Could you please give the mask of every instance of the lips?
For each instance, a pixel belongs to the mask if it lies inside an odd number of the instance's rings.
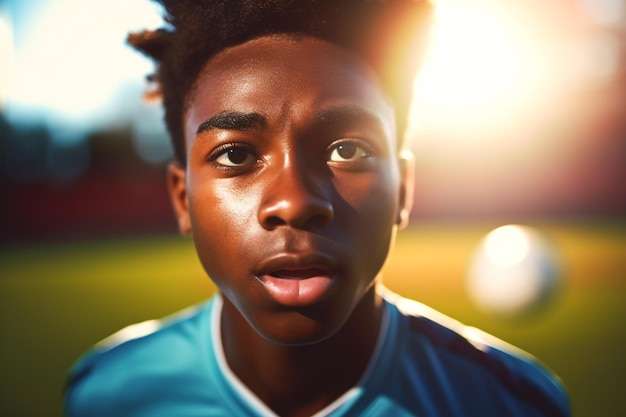
[[[336,266],[332,259],[318,254],[292,254],[286,253],[270,257],[259,266],[259,273],[254,275],[260,280],[268,294],[276,302],[287,307],[302,307],[314,304],[323,300],[330,292],[336,280]]]

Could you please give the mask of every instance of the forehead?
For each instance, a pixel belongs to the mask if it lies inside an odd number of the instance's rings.
[[[189,98],[185,118],[185,134],[187,138],[193,137],[198,124],[220,112],[229,111],[261,113],[269,118],[321,110],[324,106],[343,105],[358,107],[377,118],[389,128],[391,137],[395,135],[393,110],[379,85],[376,75],[363,61],[342,49],[324,41],[308,37],[273,36],[260,38],[225,50],[208,61],[199,76]]]

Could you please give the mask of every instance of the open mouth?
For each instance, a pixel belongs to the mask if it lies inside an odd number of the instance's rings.
[[[303,307],[312,305],[321,301],[331,294],[337,281],[337,264],[334,259],[322,255],[318,252],[312,251],[306,253],[283,253],[269,257],[259,264],[255,275],[262,284],[268,296],[276,303],[290,307]]]
[[[329,275],[329,271],[319,268],[305,268],[303,269],[282,269],[269,274],[267,274],[271,276],[276,278],[285,279],[293,279],[298,280]]]
[[[333,273],[325,269],[314,267],[313,268],[285,269],[280,269],[275,271],[258,277],[270,298],[279,304],[290,307],[302,307],[312,305],[321,301],[329,295],[336,281]]]

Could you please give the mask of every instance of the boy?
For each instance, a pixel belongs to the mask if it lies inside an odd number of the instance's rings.
[[[412,79],[420,43],[400,43],[424,29],[429,6],[422,1],[405,0],[293,1],[288,0],[164,1],[170,28],[130,36],[130,43],[158,61],[156,80],[166,111],[166,120],[177,158],[168,171],[168,184],[180,231],[192,235],[201,263],[220,290],[209,302],[168,319],[131,326],[101,343],[72,369],[65,401],[69,416],[481,416],[567,416],[567,399],[557,380],[529,357],[462,326],[418,304],[389,293],[382,287],[380,272],[398,228],[406,224],[411,203],[411,158],[398,141],[405,127]]]

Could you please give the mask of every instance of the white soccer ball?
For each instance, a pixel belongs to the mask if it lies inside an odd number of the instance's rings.
[[[515,318],[531,314],[546,306],[554,297],[558,289],[560,278],[558,260],[554,247],[542,233],[530,227],[517,225],[506,225],[493,230],[483,238],[472,257],[468,272],[467,287],[470,298],[483,311],[507,318]]]

